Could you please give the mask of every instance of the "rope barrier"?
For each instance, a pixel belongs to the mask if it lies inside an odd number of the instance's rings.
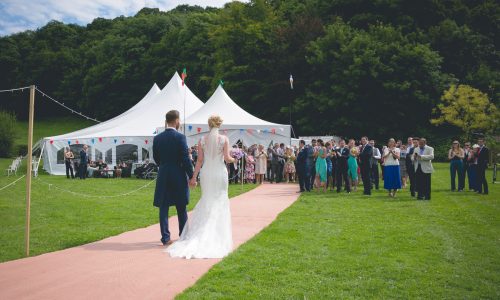
[[[89,120],[96,121],[94,122],[101,123],[97,119],[89,117],[67,106],[63,103],[59,101],[58,101],[47,94],[39,89],[38,87],[35,87],[36,90],[41,93],[43,97],[46,97],[57,104],[66,109],[70,111],[75,114],[79,115]]]
[[[153,183],[157,181],[155,179],[140,187],[136,189],[132,190],[128,192],[115,195],[94,195],[77,192],[71,191],[60,187],[51,183],[44,181],[38,177],[37,176],[37,181],[44,184],[49,186],[49,189],[53,187],[54,188],[60,191],[72,194],[76,196],[79,196],[87,198],[97,198],[101,199],[114,198],[120,197],[127,196],[134,193],[139,191],[147,187]]]
[[[13,92],[19,90],[24,91],[24,89],[28,89],[31,87],[29,86],[25,87],[23,87],[10,89],[0,90],[0,92]]]
[[[8,184],[5,186],[1,188],[0,187],[0,191],[1,191],[7,188],[12,185],[13,185],[18,181],[25,177],[25,175],[23,175],[17,179],[9,184]]]

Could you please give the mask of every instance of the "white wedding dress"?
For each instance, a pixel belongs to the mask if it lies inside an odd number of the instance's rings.
[[[233,243],[232,237],[231,218],[228,194],[228,173],[224,161],[223,151],[226,138],[218,133],[218,128],[213,128],[208,135],[201,140],[201,145],[204,159],[203,166],[200,171],[201,197],[194,209],[183,231],[179,240],[173,243],[170,247],[165,250],[173,257],[181,257],[189,259],[194,258],[222,258],[231,252]]]

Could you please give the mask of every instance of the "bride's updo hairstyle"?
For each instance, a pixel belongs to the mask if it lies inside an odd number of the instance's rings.
[[[222,126],[223,121],[221,117],[217,115],[211,115],[208,120],[208,124],[210,129],[215,128],[220,128],[221,124]]]

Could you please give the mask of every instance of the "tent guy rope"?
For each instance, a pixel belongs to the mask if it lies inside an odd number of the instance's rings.
[[[14,181],[0,188],[0,192],[1,191],[5,189],[8,188],[8,187],[13,185],[20,180],[26,176],[24,175],[23,175]]]
[[[47,182],[43,180],[39,177],[36,177],[36,180],[43,184],[48,185],[49,189],[54,188],[60,191],[68,193],[77,196],[79,196],[87,198],[97,198],[101,199],[110,198],[114,198],[126,196],[137,192],[149,186],[153,183],[156,182],[156,179],[152,180],[146,184],[140,187],[130,191],[123,193],[115,195],[95,195],[76,192],[62,188],[54,184]]]

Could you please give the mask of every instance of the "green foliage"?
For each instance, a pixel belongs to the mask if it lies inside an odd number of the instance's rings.
[[[386,191],[375,191],[371,197],[362,196],[362,189],[349,195],[330,192],[323,194],[315,192],[302,194],[299,200],[281,214],[276,221],[213,268],[193,286],[176,298],[181,299],[457,299],[496,299],[500,294],[500,256],[497,250],[500,245],[498,234],[500,227],[500,190],[498,185],[490,185],[490,196],[483,196],[471,192],[449,193],[449,164],[435,164],[436,171],[432,176],[433,197],[431,201],[418,201],[411,197],[407,189],[394,199],[388,197]],[[491,182],[492,171],[488,171],[487,180]]]
[[[448,123],[461,129],[466,139],[470,139],[473,133],[478,132],[484,134],[490,134],[495,132],[499,125],[498,123],[500,115],[496,106],[489,101],[488,96],[484,93],[467,85],[453,85],[447,90],[446,90],[441,98],[442,102],[438,104],[435,110],[438,116],[430,121],[435,125],[440,125],[444,123]]]
[[[408,1],[390,0],[377,1],[367,0],[254,0],[244,3],[233,1],[220,9],[183,5],[167,12],[154,8],[144,8],[132,17],[120,17],[110,20],[98,18],[86,26],[68,25],[53,21],[35,31],[28,31],[0,38],[0,88],[36,84],[69,105],[101,119],[110,118],[129,108],[146,93],[155,81],[162,87],[175,71],[187,67],[189,75],[186,83],[201,99],[208,99],[220,80],[224,78],[226,90],[242,107],[262,118],[277,122],[288,122],[289,105],[292,106],[293,125],[298,134],[317,134],[330,133],[354,136],[368,134],[376,138],[387,138],[387,129],[394,135],[411,135],[426,131],[448,132],[443,127],[435,128],[427,121],[442,92],[449,84],[458,82],[472,86],[487,94],[495,106],[499,106],[500,59],[497,44],[500,27],[500,6],[497,1],[435,0]],[[20,118],[27,118],[27,94],[0,94],[0,108],[14,112]],[[48,101],[36,101],[37,117],[67,115],[66,111]],[[290,72],[295,78],[294,90],[290,91],[288,81]],[[396,124],[405,126],[391,126],[388,120]]]
[[[12,155],[15,138],[16,118],[14,114],[3,111],[0,111],[0,157],[8,157]]]
[[[314,74],[314,80],[306,90],[306,94],[297,102],[300,111],[308,107],[319,117],[312,123],[309,118],[299,118],[299,124],[311,132],[316,128],[331,128],[348,136],[354,136],[362,132],[375,137],[386,137],[389,132],[395,136],[404,136],[406,132],[415,133],[425,126],[429,115],[442,89],[445,77],[440,71],[439,66],[441,62],[439,55],[427,46],[413,42],[404,36],[401,31],[390,26],[380,25],[371,26],[366,30],[358,30],[340,21],[328,27],[324,36],[311,43],[308,59]],[[333,118],[325,117],[329,115]]]

